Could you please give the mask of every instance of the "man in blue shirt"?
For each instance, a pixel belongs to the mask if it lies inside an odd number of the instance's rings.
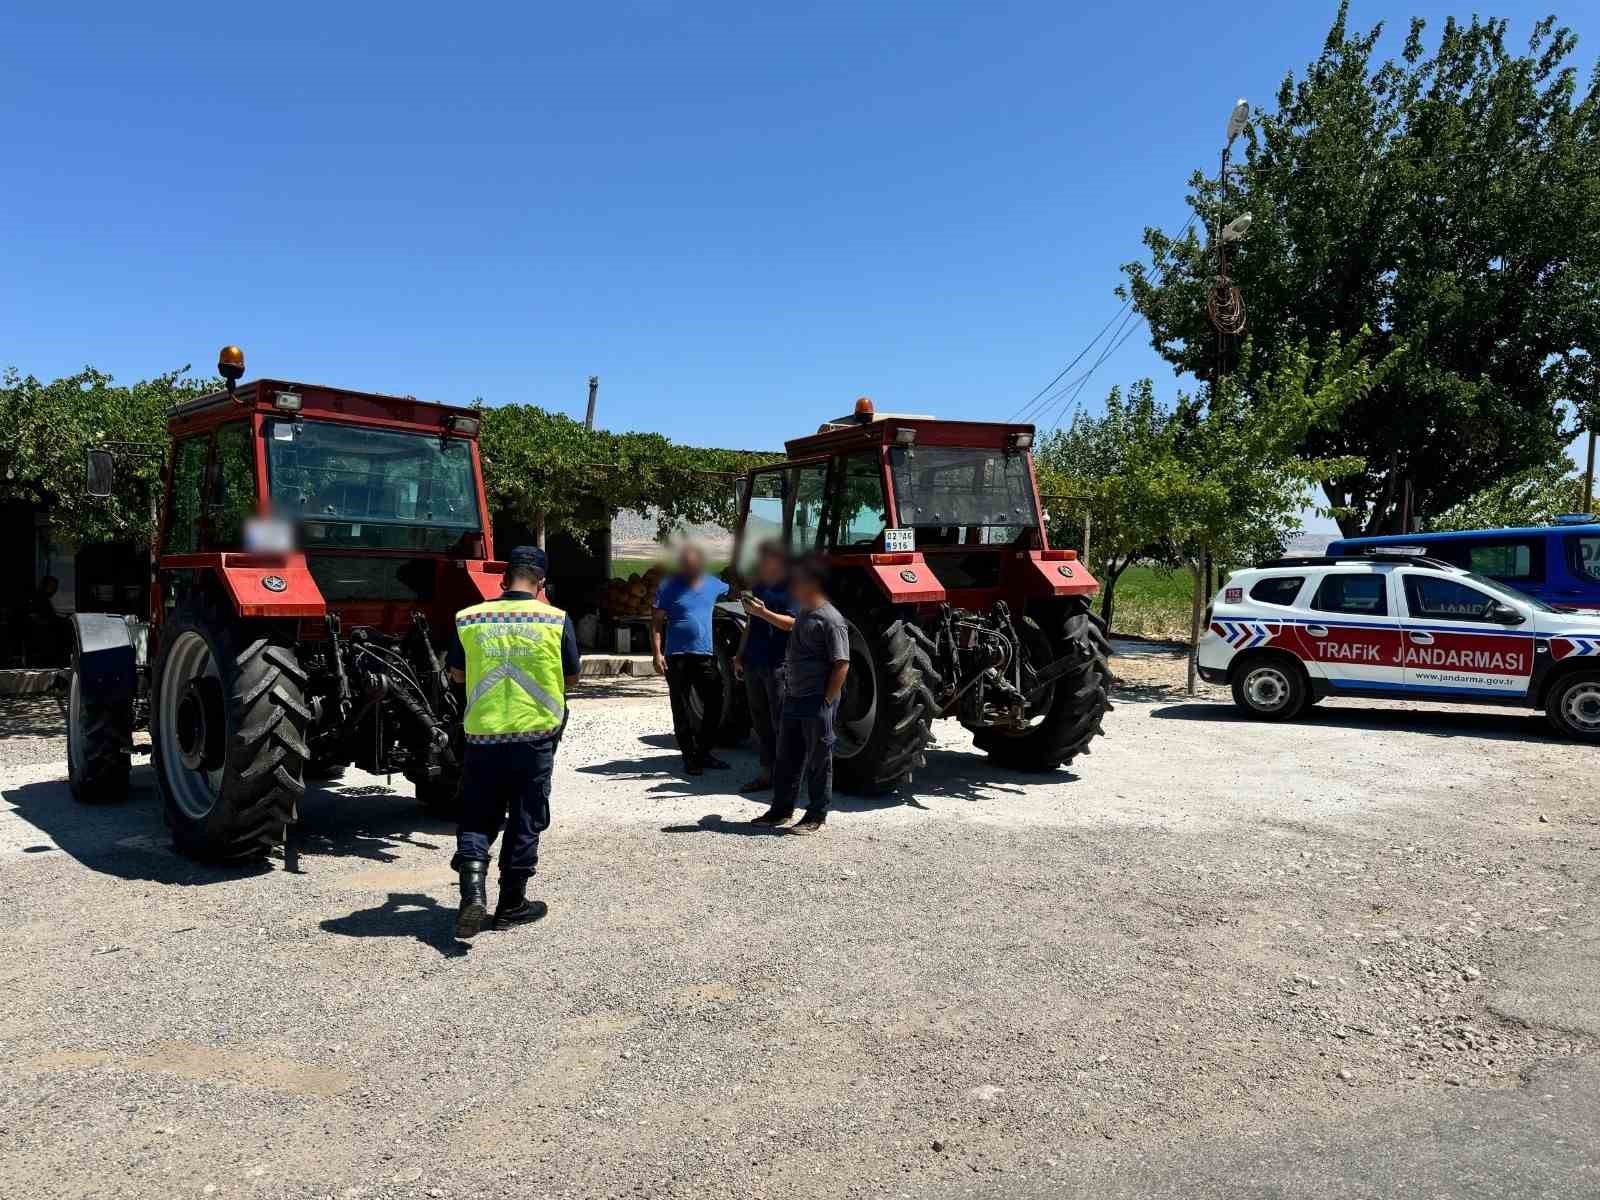
[[[781,718],[788,633],[769,622],[754,616],[747,622],[734,665],[735,672],[743,677],[748,697],[752,726],[758,742],[761,769],[758,777],[741,786],[741,793],[764,791],[772,786],[779,723]],[[787,554],[782,542],[768,540],[760,545],[756,579],[745,599],[747,612],[754,612],[754,601],[768,612],[791,617],[794,611],[787,589]]]
[[[701,775],[704,769],[727,769],[728,764],[712,754],[713,741],[722,721],[723,704],[721,676],[714,657],[713,616],[715,605],[729,590],[726,584],[706,573],[703,552],[695,545],[685,545],[680,553],[677,573],[663,580],[655,597],[651,636],[654,666],[667,677],[675,736],[688,775]],[[691,692],[698,700],[703,714],[697,723],[690,705]]]

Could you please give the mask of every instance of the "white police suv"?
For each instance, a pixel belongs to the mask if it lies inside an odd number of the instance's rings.
[[[1399,554],[1359,558],[1287,558],[1231,574],[1209,607],[1198,653],[1199,674],[1209,682],[1229,684],[1239,707],[1261,719],[1286,720],[1327,696],[1410,698],[1542,708],[1559,732],[1578,739],[1600,742],[1600,614],[1564,612],[1494,581],[1439,560]]]

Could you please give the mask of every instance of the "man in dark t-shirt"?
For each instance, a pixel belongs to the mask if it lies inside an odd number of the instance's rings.
[[[749,615],[733,667],[741,675],[747,692],[752,725],[760,753],[760,775],[741,786],[741,792],[758,792],[772,787],[784,684],[784,666],[789,634],[772,621],[757,616],[753,605],[745,606]],[[756,579],[748,594],[770,616],[793,618],[793,606],[787,590],[787,554],[781,542],[767,541],[760,546]]]
[[[780,826],[791,819],[803,776],[807,786],[807,806],[802,819],[791,828],[794,833],[814,833],[822,830],[831,799],[834,722],[839,700],[850,665],[849,636],[847,622],[824,594],[825,566],[819,559],[806,559],[793,566],[789,589],[798,615],[790,619],[766,615],[759,599],[746,605],[751,613],[790,633],[785,662],[786,689],[777,743],[773,804],[767,812],[754,819],[754,825]]]

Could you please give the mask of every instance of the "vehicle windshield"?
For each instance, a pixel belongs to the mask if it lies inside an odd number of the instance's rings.
[[[1471,571],[1464,571],[1463,575],[1484,589],[1504,598],[1529,605],[1537,611],[1551,612],[1558,611],[1548,604],[1534,596],[1516,589],[1507,584]]]
[[[993,449],[894,446],[890,454],[891,474],[900,524],[928,531],[917,539],[923,544],[1009,544],[1039,523],[1031,473],[1026,454]]]
[[[316,421],[271,420],[265,430],[270,495],[275,514],[297,522],[306,545],[445,551],[481,529],[470,444],[467,440]]]

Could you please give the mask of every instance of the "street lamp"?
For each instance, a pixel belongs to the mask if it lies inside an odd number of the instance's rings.
[[[1245,237],[1251,225],[1252,215],[1247,212],[1238,216],[1221,230],[1221,240],[1226,243],[1231,243],[1239,241]]]
[[[1226,143],[1230,147],[1244,128],[1249,116],[1250,108],[1245,98],[1240,98],[1236,103],[1230,115],[1226,129]]]

